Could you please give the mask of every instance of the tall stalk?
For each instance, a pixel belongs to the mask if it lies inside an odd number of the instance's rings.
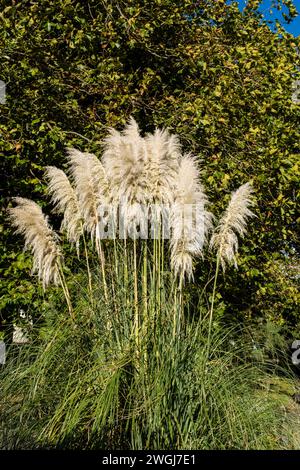
[[[148,253],[148,249],[147,240],[143,240],[143,271],[142,276],[143,280],[142,284],[143,290],[143,303],[144,311],[143,319],[147,324],[148,312],[148,285],[147,278],[148,276],[147,271]]]
[[[161,312],[161,257],[161,246],[162,248],[161,239],[161,234],[159,229],[158,234],[158,244],[157,249],[158,253],[157,260],[157,268],[158,273],[157,280],[157,303],[159,315]]]
[[[216,263],[216,268],[215,272],[213,290],[211,304],[210,308],[209,321],[208,335],[207,344],[207,358],[209,357],[211,338],[212,324],[213,318],[214,304],[216,292],[217,282],[219,272],[220,264],[220,256],[218,252]]]
[[[183,305],[183,299],[182,295],[183,285],[183,277],[184,276],[180,275],[178,286],[176,290],[175,297],[174,307],[173,326],[173,339],[175,343],[176,336],[180,331],[182,313]]]
[[[104,264],[104,256],[100,240],[96,240],[96,245],[99,261],[101,268],[102,278],[104,291],[105,301],[108,302],[108,295],[106,278]]]
[[[74,321],[75,321],[75,317],[71,301],[71,299],[69,291],[65,278],[62,267],[60,263],[58,263],[58,270],[60,283],[62,287],[63,291],[66,301],[71,319]]]
[[[88,282],[90,297],[91,303],[93,303],[93,299],[92,280],[90,267],[88,253],[86,240],[83,229],[82,227],[82,233],[84,248],[85,255],[86,261],[87,270],[88,278]]]
[[[134,274],[134,332],[136,348],[136,354],[137,362],[139,359],[139,317],[138,296],[138,282],[137,261],[137,251],[136,240],[134,237],[133,250],[133,260],[134,268],[133,266]]]
[[[130,301],[128,295],[129,282],[128,277],[128,267],[129,263],[127,247],[127,241],[125,236],[124,241],[124,258],[123,262],[124,272],[124,284],[126,295],[126,307],[129,307],[130,303]]]

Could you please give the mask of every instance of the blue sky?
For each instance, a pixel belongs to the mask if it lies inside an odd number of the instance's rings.
[[[284,27],[287,31],[295,36],[300,36],[300,0],[294,0],[294,4],[299,14],[297,18],[291,23],[287,24],[283,18],[281,12],[275,9],[272,9],[272,14],[270,13],[271,5],[271,0],[264,0],[260,6],[260,10],[264,15],[267,20],[272,20],[279,19],[280,22]],[[243,9],[246,3],[246,0],[238,0],[241,10]]]

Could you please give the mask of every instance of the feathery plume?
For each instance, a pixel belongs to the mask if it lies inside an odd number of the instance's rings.
[[[217,250],[221,265],[224,272],[226,267],[226,263],[233,264],[237,269],[237,264],[235,256],[238,250],[238,239],[237,234],[244,236],[246,232],[246,226],[247,218],[254,216],[253,212],[248,208],[253,204],[252,198],[253,188],[249,182],[239,187],[235,192],[232,193],[231,199],[225,212],[221,218],[217,227],[210,241],[210,247]]]
[[[122,202],[120,209],[123,223],[128,229],[134,225],[141,225],[144,221],[145,216],[148,217],[148,208],[155,203],[157,209],[160,205],[169,206],[174,200],[175,186],[179,163],[180,147],[178,137],[172,135],[166,130],[156,129],[154,133],[142,138],[136,121],[131,117],[129,122],[121,133],[111,128],[109,135],[104,141],[103,163],[108,175],[111,180],[114,191],[114,198],[117,203]],[[158,215],[156,209],[155,214],[150,213],[152,218],[156,219]]]
[[[173,203],[179,165],[179,161],[181,153],[181,148],[178,137],[170,134],[167,130],[155,129],[154,134],[147,134],[145,139],[146,147],[146,158],[145,169],[148,192],[148,198],[150,202],[163,204],[167,205]]]
[[[148,198],[149,202],[156,205],[151,207],[150,216],[151,227],[155,227],[155,238],[159,233],[161,225],[165,231],[165,225],[163,221],[170,218],[170,210],[171,206],[174,202],[179,166],[179,162],[181,154],[181,147],[177,136],[170,134],[168,130],[156,128],[153,134],[148,133],[145,139],[146,147],[146,159],[145,170],[148,189]],[[163,232],[162,237],[166,236]]]
[[[145,155],[144,140],[140,135],[139,129],[135,120],[131,117],[128,123],[122,132],[119,132],[114,129],[109,129],[109,134],[104,140],[104,151],[102,159],[103,165],[111,182],[114,199],[118,202],[121,198],[125,198],[129,204],[136,203],[145,203],[145,192],[146,184],[144,172]]]
[[[13,199],[17,203],[16,207],[8,209],[9,216],[12,224],[16,229],[16,233],[22,234],[25,239],[25,243],[24,250],[30,248],[33,255],[33,266],[32,273],[38,272],[38,277],[42,282],[44,290],[51,282],[57,285],[60,281],[59,267],[62,262],[62,254],[57,243],[59,239],[57,235],[50,226],[46,217],[39,206],[34,202],[28,199],[18,197]]]
[[[71,175],[75,188],[75,192],[80,210],[84,223],[84,229],[91,234],[91,238],[96,240],[96,245],[99,240],[99,225],[101,221],[103,228],[107,222],[106,218],[100,216],[99,207],[102,206],[108,207],[110,200],[109,184],[105,170],[98,158],[93,154],[84,152],[71,148],[67,149]]]
[[[48,183],[48,189],[53,203],[57,212],[63,215],[63,220],[61,224],[61,230],[65,230],[67,234],[67,238],[71,243],[75,243],[78,252],[79,239],[82,233],[82,220],[80,210],[75,192],[66,174],[62,170],[52,166],[47,166],[46,169],[45,176]]]
[[[104,140],[104,151],[102,160],[109,179],[111,183],[113,203],[115,205],[119,205],[120,215],[122,222],[122,229],[125,233],[129,232],[142,222],[145,216],[145,211],[144,209],[147,204],[147,181],[145,171],[145,141],[140,135],[139,127],[132,116],[122,132],[119,132],[114,129],[110,129],[109,134]]]
[[[171,237],[171,264],[176,274],[191,280],[193,277],[193,257],[198,257],[202,256],[203,248],[206,241],[207,234],[211,227],[213,215],[206,210],[207,199],[202,186],[199,180],[199,172],[195,160],[191,155],[187,154],[181,158],[177,179],[177,184],[175,202],[172,208],[171,217],[172,236]]]

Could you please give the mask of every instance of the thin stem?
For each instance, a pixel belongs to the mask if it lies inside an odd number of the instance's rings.
[[[149,327],[148,304],[148,270],[147,266],[148,262],[148,245],[147,240],[143,240],[143,257],[142,280],[142,287],[143,309],[143,315],[141,329],[141,333],[140,338],[144,346],[146,337],[147,339],[147,334]],[[145,345],[143,348],[143,366],[146,371],[147,368],[147,360],[148,362],[147,348]]]
[[[139,358],[139,319],[138,298],[138,285],[137,264],[137,254],[136,239],[134,239],[134,243],[133,245],[134,251],[133,256],[134,254],[134,260],[133,258],[134,264],[134,333],[135,337],[136,349],[137,361]]]
[[[143,245],[143,294],[144,314],[144,321],[148,322],[147,321],[148,311],[148,303],[147,299],[148,293],[147,274],[147,242],[148,241],[144,240]]]
[[[157,262],[158,267],[157,286],[157,298],[159,316],[161,313],[161,234],[159,229],[158,234],[158,244],[157,249],[158,253]]]
[[[124,279],[124,283],[126,299],[126,305],[128,308],[130,303],[127,293],[128,295],[128,287],[129,289],[128,282],[128,260],[127,243],[126,238],[124,238]]]
[[[160,266],[161,278],[161,282],[164,288],[163,289],[161,285],[159,286],[160,290],[160,313],[162,316],[162,311],[161,311],[163,307],[166,303],[165,292],[166,294],[165,288],[166,278],[165,280],[164,265],[164,235],[163,230],[161,236],[160,250],[161,254],[160,255]]]
[[[59,262],[58,264],[58,270],[60,282],[62,287],[67,304],[71,318],[74,322],[75,318],[73,308],[71,303],[71,299],[69,291],[65,278],[62,268],[61,264]]]
[[[114,306],[114,312],[119,315],[119,311],[117,298],[117,294],[119,287],[120,289],[119,280],[116,274],[116,265],[117,261],[116,256],[116,252],[114,248],[113,252],[108,251],[110,252],[108,254],[109,258],[108,271],[108,276],[110,280],[110,288],[112,292],[111,299],[112,302]],[[110,314],[109,312],[109,316],[110,318]],[[115,249],[115,244],[114,247]]]
[[[93,299],[92,282],[91,272],[89,262],[87,246],[86,239],[83,230],[82,231],[82,232],[84,248],[85,255],[87,268],[88,278],[88,282],[90,295],[91,303],[93,303]]]
[[[110,258],[111,262],[109,264],[110,272],[109,279],[111,280],[110,284],[110,288],[111,288],[113,293],[112,300],[114,304],[114,309],[116,314],[119,316],[120,313],[119,308],[119,304],[117,300],[117,296],[116,293],[119,292],[120,288],[121,288],[119,275],[118,258],[117,244],[116,241],[115,231],[114,229],[113,236],[113,251],[111,254]],[[109,250],[109,254],[110,252],[112,250]]]
[[[153,294],[154,308],[154,312],[156,309],[156,290],[157,280],[156,282],[157,276],[156,277],[157,271],[157,243],[156,234],[154,234],[153,245],[153,290],[154,290]]]
[[[203,368],[204,366],[203,372],[204,376],[207,372],[207,365],[209,357],[210,352],[211,340],[212,322],[213,318],[214,303],[215,299],[217,282],[220,264],[220,257],[218,253],[217,257],[215,274],[214,279],[213,291],[212,295],[211,306],[209,314],[209,325],[207,342],[206,355],[205,354],[204,359]],[[205,387],[204,385],[202,389],[203,398],[203,402],[206,403],[207,399]],[[208,420],[209,418],[208,412],[205,406],[204,408],[204,412],[206,416]]]
[[[209,357],[209,353],[211,340],[211,336],[212,324],[213,317],[214,303],[215,299],[217,282],[220,264],[220,258],[219,254],[217,255],[216,268],[214,280],[213,290],[211,304],[209,319],[208,339],[207,342],[207,358]]]
[[[174,307],[173,324],[173,340],[175,343],[176,333],[177,317],[177,307],[178,309],[177,300],[177,296],[175,293],[174,303]]]
[[[183,276],[181,274],[179,281],[179,285],[176,293],[175,294],[174,312],[173,323],[173,338],[174,342],[177,334],[178,335],[180,331],[181,317],[182,310],[183,306],[182,293],[183,280]]]
[[[184,281],[183,275],[180,276],[179,287],[179,306],[178,331],[179,332],[181,324],[181,320],[183,309],[183,279]]]
[[[106,302],[108,302],[108,298],[107,287],[105,272],[104,265],[104,257],[102,248],[100,240],[96,240],[96,247],[98,255],[101,268],[103,283],[104,290],[104,294]]]
[[[114,254],[115,268],[116,278],[119,279],[118,262],[118,258],[117,249],[115,233],[114,232],[113,237]]]

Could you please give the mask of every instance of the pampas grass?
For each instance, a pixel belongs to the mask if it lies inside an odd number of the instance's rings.
[[[121,133],[111,128],[109,134],[104,140],[104,152],[101,161],[93,154],[72,148],[67,148],[70,180],[63,171],[54,167],[46,167],[48,189],[56,210],[63,215],[61,229],[66,231],[68,240],[79,248],[80,235],[83,236],[89,276],[89,287],[92,294],[92,283],[84,232],[89,233],[98,253],[102,271],[106,299],[108,300],[105,277],[104,256],[102,245],[102,233],[113,215],[114,225],[118,209],[122,227],[118,227],[120,239],[129,234],[133,239],[133,260],[136,327],[138,331],[139,303],[139,289],[138,270],[143,266],[142,278],[144,311],[147,311],[148,286],[147,258],[150,245],[153,249],[153,279],[159,284],[165,260],[163,243],[166,217],[171,226],[170,255],[171,268],[180,281],[180,292],[184,279],[193,280],[193,259],[202,257],[208,234],[212,225],[213,216],[207,209],[208,201],[201,183],[195,158],[188,154],[183,155],[178,137],[165,129],[155,129],[154,133],[142,137],[138,125],[132,117]],[[19,231],[26,235],[26,245],[33,245],[34,267],[45,287],[52,281],[57,283],[59,279],[56,260],[62,257],[55,244],[57,237],[47,224],[37,206],[27,202],[12,210],[13,222],[18,225]],[[246,219],[253,215],[249,208],[252,192],[251,184],[247,183],[235,192],[211,239],[210,246],[217,251],[217,264],[213,297],[215,293],[219,264],[225,269],[226,264],[236,264],[236,255],[238,248],[238,234],[242,236],[246,233]],[[138,259],[140,252],[136,239],[144,232],[149,239],[149,215],[152,223],[153,245],[148,241],[143,244],[143,261]],[[25,224],[25,214],[28,209],[32,215],[30,225]],[[128,274],[129,259],[126,254],[124,273],[125,279]],[[114,241],[115,270],[118,270],[116,255],[116,242]],[[159,289],[156,296],[160,304]],[[42,238],[41,231],[44,237],[42,242],[35,243]],[[126,241],[123,248],[127,254]],[[51,248],[45,247],[52,243]]]
[[[134,119],[130,118],[122,133],[110,128],[109,134],[104,140],[103,164],[111,183],[113,196],[116,203],[121,203],[120,209],[123,223],[128,233],[135,226],[143,223],[149,215],[155,220],[158,214],[151,213],[150,206],[170,206],[174,201],[174,194],[181,147],[177,136],[172,135],[166,130],[155,129],[154,134],[148,134],[145,138],[141,137],[139,127]]]
[[[204,252],[213,221],[195,157],[183,153],[178,138],[163,129],[155,129],[154,133],[142,137],[136,122],[132,118],[122,132],[111,130],[104,143],[104,154],[101,160],[91,153],[68,148],[69,170],[67,174],[54,167],[47,167],[46,174],[49,192],[56,210],[64,216],[61,227],[72,244],[85,243],[84,232],[89,233],[100,255],[105,251],[107,262],[94,263],[92,275],[75,271],[72,277],[76,324],[61,314],[48,330],[44,342],[34,346],[36,354],[29,350],[28,363],[11,364],[11,371],[5,378],[5,402],[14,413],[4,413],[15,437],[19,424],[29,441],[38,446],[87,447],[176,449],[197,448],[264,448],[270,446],[266,439],[272,438],[270,419],[281,430],[273,409],[255,388],[262,375],[252,364],[243,362],[242,354],[248,354],[242,341],[236,348],[231,345],[232,331],[212,327],[218,273],[220,266],[237,263],[238,235],[245,236],[247,218],[253,215],[249,208],[252,203],[252,186],[248,183],[240,187],[233,195],[213,234],[210,245],[216,251],[216,268],[211,304],[206,316],[194,316],[182,284],[185,279],[192,280],[194,260],[204,257]],[[60,282],[67,299],[68,293],[61,266],[62,256],[57,237],[39,207],[31,201],[17,197],[17,207],[10,209],[11,220],[17,231],[25,236],[25,248],[30,247],[34,257],[34,267],[45,287],[51,282]],[[113,241],[101,239],[99,227],[108,221],[100,209],[111,205],[114,210],[125,201],[128,205],[123,211],[127,227],[138,223],[149,214],[159,222],[153,240]],[[164,210],[171,218],[171,240],[168,248],[164,243],[164,227],[160,220]],[[85,295],[88,279],[90,298]],[[143,214],[139,204],[147,211]]]
[[[46,169],[45,176],[48,183],[48,192],[50,193],[52,202],[55,206],[55,210],[64,216],[61,225],[61,231],[66,231],[67,238],[70,243],[75,244],[78,258],[79,258],[79,246],[81,235],[83,240],[89,284],[89,290],[91,299],[92,301],[92,280],[88,253],[86,241],[84,233],[83,218],[76,193],[67,176],[62,170],[52,166],[48,166]]]
[[[50,226],[48,222],[47,217],[43,214],[42,210],[35,202],[25,198],[17,197],[13,201],[17,203],[16,207],[8,209],[9,216],[12,224],[16,229],[16,233],[23,235],[25,240],[25,244],[24,249],[30,249],[33,255],[33,266],[32,273],[37,273],[39,279],[42,283],[44,289],[51,283],[58,285],[60,280],[60,268],[63,258],[62,253],[58,244],[59,239],[57,235]]]
[[[160,450],[267,449],[300,448],[293,434],[299,422],[289,419],[288,395],[280,396],[270,388],[270,373],[274,376],[274,365],[250,360],[253,344],[240,329],[225,327],[213,330],[211,355],[208,361],[205,352],[207,337],[207,322],[194,317],[184,324],[179,335],[174,338],[170,319],[172,315],[174,295],[164,277],[160,287],[167,300],[162,303],[153,328],[148,328],[141,341],[142,353],[139,371],[135,369],[134,350],[131,334],[133,311],[133,302],[126,306],[126,293],[121,289],[117,290],[115,299],[119,307],[120,316],[115,315],[110,306],[103,302],[101,283],[96,285],[94,294],[97,301],[93,309],[93,330],[86,320],[90,313],[90,307],[85,294],[86,276],[78,280],[78,293],[79,303],[76,307],[77,328],[61,314],[48,323],[41,339],[25,346],[9,357],[5,368],[0,369],[0,448],[5,449],[61,449]],[[154,314],[155,306],[149,304],[150,314]],[[111,328],[105,322],[108,315],[111,319]],[[120,265],[124,259],[119,256]],[[235,345],[230,344],[234,337]]]
[[[145,153],[145,148],[144,141],[140,134],[138,126],[132,117],[129,122],[125,127],[124,132],[119,132],[114,129],[110,129],[108,135],[104,140],[104,152],[102,158],[103,165],[110,181],[114,200],[118,203],[120,199],[124,199],[128,205],[136,203],[141,204],[146,204],[145,194],[146,184],[144,171]]]
[[[24,250],[30,249],[33,255],[33,266],[32,273],[37,272],[39,280],[41,281],[44,289],[51,283],[55,285],[60,284],[63,290],[71,317],[73,318],[73,311],[71,303],[69,291],[65,280],[62,268],[63,256],[60,248],[58,244],[59,238],[48,223],[47,217],[43,214],[42,210],[35,202],[25,198],[17,197],[13,200],[17,203],[16,207],[7,209],[12,224],[16,229],[16,233],[23,235],[25,242]]]
[[[106,286],[104,265],[105,261],[101,241],[101,228],[104,230],[107,223],[106,217],[102,216],[99,211],[99,207],[107,207],[111,201],[109,184],[105,170],[98,158],[94,154],[83,152],[73,148],[67,148],[69,166],[72,180],[74,185],[80,211],[83,221],[83,229],[90,234],[92,242],[96,241],[95,244],[102,270],[102,274],[104,283],[104,293],[106,300],[108,297]]]
[[[118,204],[120,219],[122,224],[121,231],[122,237],[126,238],[128,234],[134,239],[133,248],[133,255],[135,320],[134,325],[136,346],[139,350],[139,330],[140,326],[138,281],[137,274],[138,268],[137,245],[136,238],[141,235],[148,238],[149,221],[151,224],[153,241],[153,274],[154,284],[160,283],[161,265],[163,258],[163,245],[158,241],[162,236],[162,212],[170,213],[170,205],[174,202],[178,168],[179,168],[180,146],[178,138],[165,130],[156,129],[154,134],[148,134],[144,139],[141,135],[139,128],[135,120],[131,118],[121,133],[111,128],[109,134],[104,141],[103,165],[111,183],[114,204]],[[147,244],[143,244],[143,272],[142,276],[143,294],[142,292],[144,317],[147,317],[147,297],[148,293],[147,280],[147,261],[148,251]],[[160,303],[159,289],[157,289],[156,302]]]
[[[100,222],[104,228],[106,221],[101,219],[98,210],[99,206],[108,206],[110,201],[109,186],[105,171],[100,161],[94,154],[82,152],[73,148],[68,148],[67,151],[71,177],[74,184],[80,212],[84,222],[84,228],[90,235],[92,240],[96,240],[96,245],[99,250],[100,239],[99,226]]]
[[[236,254],[238,250],[238,233],[242,238],[246,233],[246,228],[247,218],[255,216],[249,208],[253,203],[252,199],[253,189],[249,182],[239,187],[235,192],[232,193],[231,199],[225,212],[221,218],[217,227],[211,239],[210,246],[217,251],[217,256],[219,257],[222,268],[225,272],[226,264],[232,264],[237,268]]]
[[[66,232],[67,238],[71,243],[75,243],[78,251],[80,237],[82,234],[82,219],[78,202],[75,192],[66,174],[61,170],[52,166],[48,166],[46,169],[45,176],[48,183],[48,190],[51,196],[51,198],[57,212],[63,215],[63,219],[61,225],[61,230]]]
[[[111,184],[111,192],[114,205],[119,207],[120,215],[123,227],[123,236],[129,233],[133,233],[136,226],[143,223],[147,214],[147,181],[145,171],[145,152],[146,152],[144,139],[140,135],[139,127],[132,117],[121,133],[111,128],[108,135],[104,140],[104,152],[102,158],[102,162]]]
[[[155,129],[154,134],[149,134],[145,137],[146,155],[145,170],[147,183],[148,203],[167,205],[173,204],[174,200],[174,193],[176,186],[177,175],[179,167],[179,161],[181,153],[181,148],[178,137],[170,134],[167,130]]]
[[[214,232],[210,242],[211,249],[215,249],[217,252],[216,269],[215,273],[209,320],[209,329],[207,347],[207,355],[209,353],[214,304],[217,282],[220,264],[225,272],[226,263],[233,264],[237,268],[236,256],[238,249],[238,239],[237,234],[243,237],[246,233],[247,218],[255,216],[249,208],[253,203],[252,195],[254,190],[249,182],[237,188],[237,190],[232,193],[230,201]]]
[[[184,155],[181,159],[177,179],[175,198],[175,203],[172,208],[172,214],[171,223],[172,227],[171,250],[171,264],[176,274],[183,278],[187,277],[190,281],[193,277],[193,257],[202,257],[205,243],[207,239],[207,235],[212,225],[212,214],[206,210],[207,202],[207,198],[199,179],[199,171],[195,159],[190,155]]]

